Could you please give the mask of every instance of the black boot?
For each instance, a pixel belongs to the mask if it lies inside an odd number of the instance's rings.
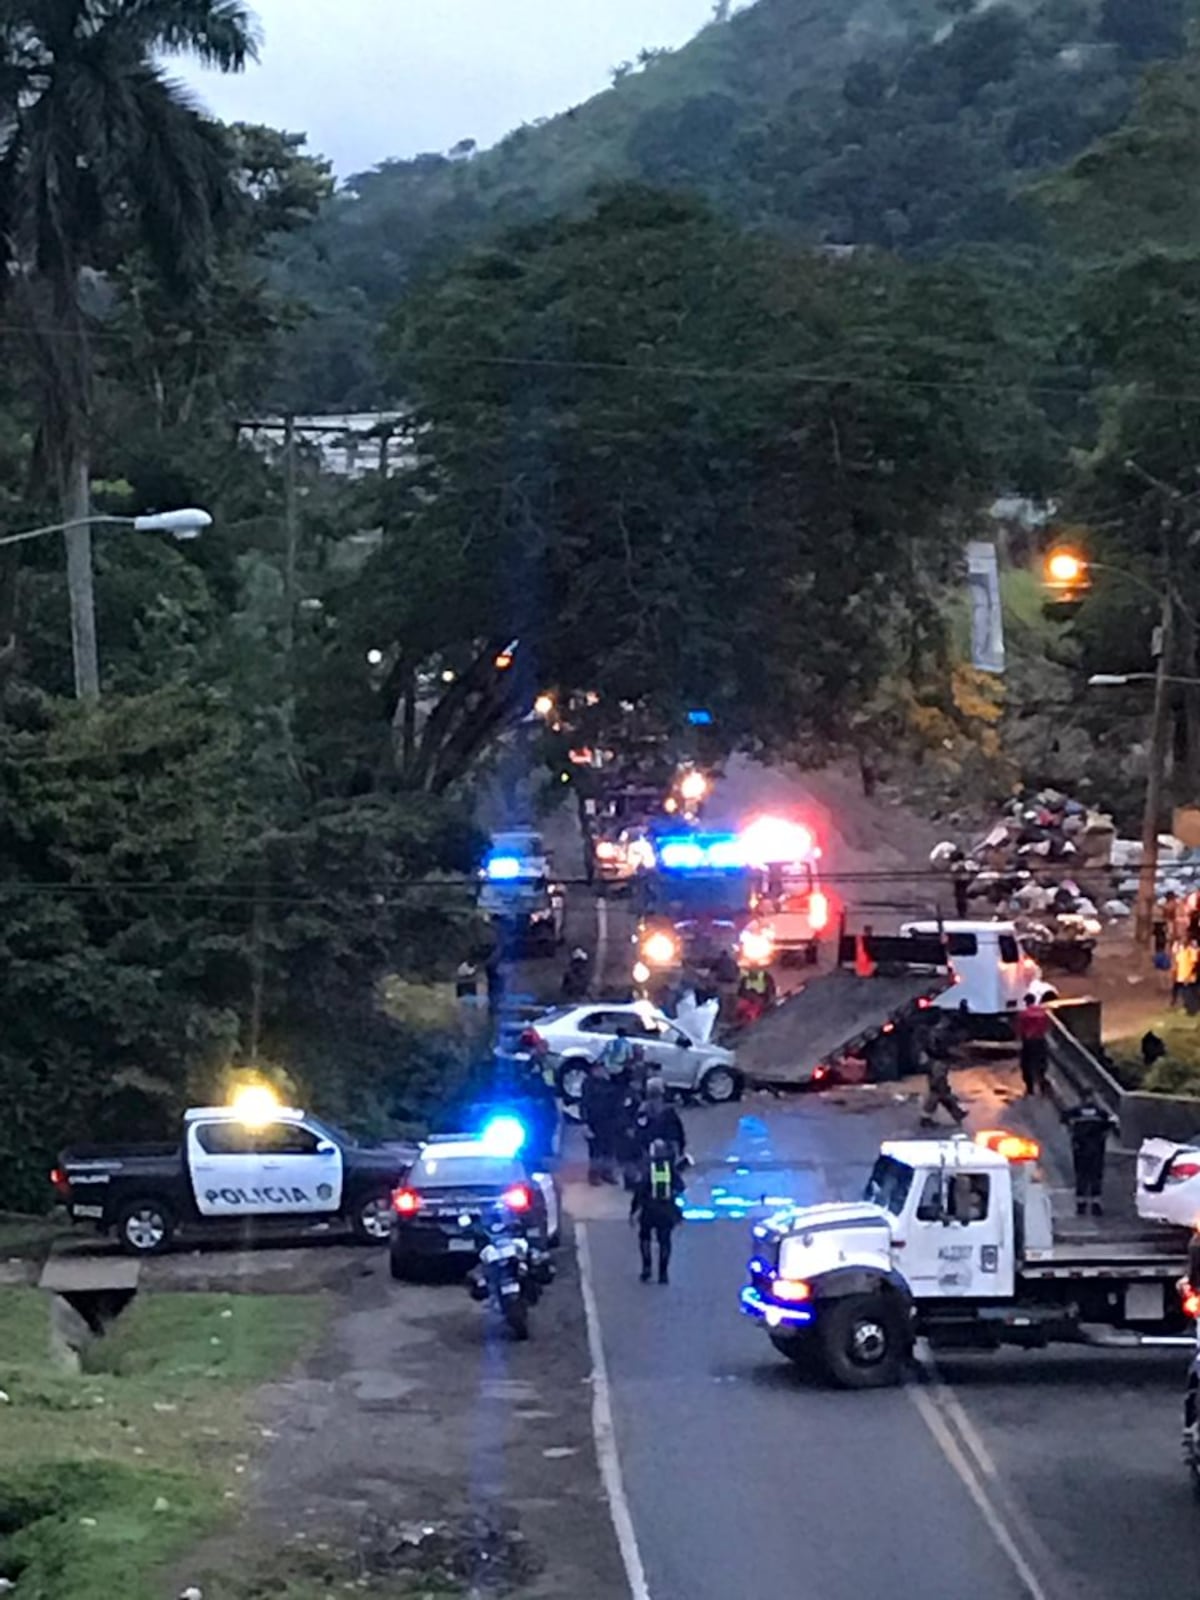
[[[1102,1202],[1095,1199],[1092,1203],[1092,1217],[1101,1217],[1104,1213]]]
[[[640,1281],[644,1283],[650,1283],[652,1275],[652,1260],[651,1247],[648,1241],[643,1243],[641,1249],[642,1269],[640,1275]]]
[[[1085,1217],[1087,1214],[1087,1206],[1085,1201],[1081,1199],[1077,1201],[1076,1208],[1076,1213],[1077,1217]]]

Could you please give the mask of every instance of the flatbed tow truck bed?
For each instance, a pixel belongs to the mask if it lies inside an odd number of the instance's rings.
[[[940,941],[917,937],[872,939],[868,943],[880,956],[876,973],[866,978],[853,971],[854,941],[842,940],[841,963],[835,970],[817,975],[755,1025],[738,1045],[738,1063],[752,1087],[798,1088],[810,1082],[817,1067],[872,1041],[893,1021],[925,999],[931,1001],[952,983]]]

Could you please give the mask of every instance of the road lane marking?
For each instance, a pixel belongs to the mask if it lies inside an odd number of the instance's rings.
[[[576,1248],[592,1369],[592,1425],[601,1476],[632,1600],[651,1600],[622,1474],[611,1402],[611,1393],[593,1277],[587,1225],[581,1222],[575,1226]]]
[[[1048,1595],[1019,1548],[1002,1515],[992,1501],[938,1406],[926,1389],[918,1385],[910,1385],[906,1391],[949,1464],[964,1486],[997,1543],[1007,1557],[1031,1600],[1050,1600]]]

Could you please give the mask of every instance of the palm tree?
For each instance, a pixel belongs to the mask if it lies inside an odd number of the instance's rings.
[[[183,287],[200,277],[211,259],[222,214],[235,200],[228,149],[218,128],[159,63],[164,56],[187,53],[223,70],[237,71],[256,55],[257,27],[243,0],[0,0],[0,294],[11,300],[31,338],[40,385],[40,455],[59,496],[66,533],[77,692],[92,698],[99,690],[93,607],[89,517],[92,366],[88,306],[102,286],[106,257],[116,248],[143,248],[167,283]]]

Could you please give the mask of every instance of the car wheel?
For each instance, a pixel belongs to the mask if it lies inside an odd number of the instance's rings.
[[[117,1233],[121,1248],[125,1253],[136,1256],[146,1256],[163,1253],[169,1248],[173,1238],[175,1224],[170,1208],[162,1201],[152,1198],[145,1198],[129,1202],[123,1207],[117,1220]]]
[[[739,1075],[731,1068],[724,1066],[713,1066],[704,1073],[699,1086],[701,1096],[711,1104],[720,1104],[732,1102],[738,1097],[740,1086]]]
[[[367,1244],[381,1244],[386,1242],[390,1236],[393,1213],[390,1190],[383,1190],[357,1203],[351,1217],[351,1224],[354,1235],[359,1242]]]
[[[823,1363],[828,1375],[839,1386],[850,1390],[894,1386],[901,1381],[910,1350],[909,1333],[900,1306],[884,1293],[846,1296],[823,1307],[818,1325]]]
[[[565,1102],[576,1104],[582,1099],[583,1089],[587,1076],[589,1065],[588,1060],[581,1058],[570,1058],[561,1064],[557,1076],[559,1093]]]

